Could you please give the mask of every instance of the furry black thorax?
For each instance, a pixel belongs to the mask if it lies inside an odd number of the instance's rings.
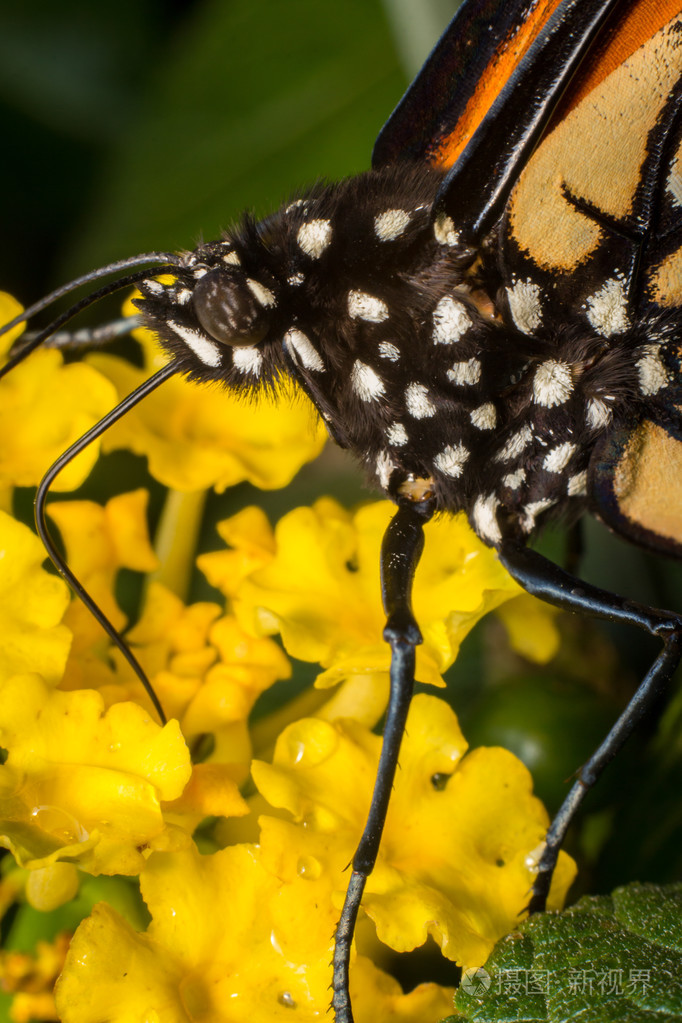
[[[146,281],[139,307],[167,350],[194,381],[216,380],[246,396],[277,387],[282,378],[293,378],[311,398],[336,442],[356,454],[374,485],[391,497],[434,495],[439,510],[466,511],[479,537],[495,546],[506,536],[529,537],[549,514],[578,514],[586,502],[586,475],[593,446],[612,424],[634,421],[653,403],[670,409],[670,383],[680,372],[671,314],[653,313],[640,323],[621,323],[617,332],[596,329],[580,309],[565,308],[559,324],[543,319],[541,286],[510,278],[498,261],[498,239],[494,235],[477,251],[463,246],[448,218],[433,218],[433,202],[443,174],[425,166],[402,165],[366,173],[337,184],[316,186],[259,224],[248,218],[223,238],[186,254],[173,284]],[[258,335],[254,343],[225,343],[206,331],[205,295],[227,295],[223,319],[242,316],[247,327],[257,320]],[[209,273],[201,304],[194,297],[198,283]]]

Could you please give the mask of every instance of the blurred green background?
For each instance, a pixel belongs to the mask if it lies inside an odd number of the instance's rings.
[[[190,247],[228,226],[246,207],[266,214],[298,187],[320,178],[334,178],[367,168],[374,138],[456,6],[456,0],[285,0],[119,0],[114,6],[82,0],[33,0],[3,11],[0,39],[0,111],[5,157],[0,166],[1,226],[0,285],[28,304],[50,288],[97,265],[146,250]],[[566,788],[566,776],[580,762],[645,670],[655,648],[632,631],[572,623],[558,664],[539,672],[512,659],[497,626],[485,624],[467,643],[451,678],[452,701],[475,742],[506,742],[519,752],[542,749],[534,764],[542,795],[554,810]],[[663,737],[651,720],[604,781],[604,797],[597,797],[572,843],[589,864],[579,887],[602,891],[629,879],[667,880],[681,876],[682,759],[679,698],[668,712]],[[585,533],[584,577],[646,602],[682,609],[679,567],[642,555],[591,522]],[[304,472],[284,494],[264,496],[245,486],[209,502],[202,548],[216,547],[212,523],[253,499],[265,504],[274,518],[288,508],[330,491],[348,504],[370,497],[349,462],[334,454]],[[145,479],[141,460],[118,454],[107,458],[83,492],[90,495],[131,488]],[[542,540],[547,550],[560,559],[563,540],[558,532]],[[24,493],[16,502],[28,519],[32,494]],[[163,494],[153,486],[152,520],[159,512]]]

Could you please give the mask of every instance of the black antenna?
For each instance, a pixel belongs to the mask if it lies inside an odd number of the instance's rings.
[[[0,336],[17,325],[28,320],[60,298],[81,286],[108,275],[135,266],[151,263],[164,263],[176,266],[180,264],[180,260],[177,254],[160,252],[142,254],[113,262],[105,266],[91,271],[61,286],[27,308],[11,321],[0,328]]]
[[[128,275],[106,285],[75,303],[55,319],[51,324],[41,331],[12,355],[4,366],[0,367],[0,378],[7,374],[26,358],[33,351],[62,326],[81,311],[108,295],[136,283],[141,280],[148,279],[150,275],[150,270],[146,269]],[[12,327],[26,318],[26,312],[0,328],[0,337]],[[154,274],[159,274],[176,271],[178,263],[154,267]]]
[[[147,676],[136,658],[116,629],[69,568],[56,547],[48,528],[46,518],[46,501],[50,486],[61,470],[78,454],[167,379],[179,371],[175,361],[171,361],[137,388],[73,444],[57,459],[44,476],[37,490],[35,500],[35,516],[36,528],[49,556],[56,568],[99,623],[122,654],[137,676],[151,699],[162,724],[166,724],[166,718],[160,702]]]

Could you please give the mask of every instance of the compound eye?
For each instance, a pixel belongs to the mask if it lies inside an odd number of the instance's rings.
[[[208,334],[219,342],[234,346],[252,346],[258,344],[267,334],[270,324],[269,311],[256,296],[240,271],[219,268],[207,272],[195,285],[193,291],[193,302],[196,315],[201,325]]]

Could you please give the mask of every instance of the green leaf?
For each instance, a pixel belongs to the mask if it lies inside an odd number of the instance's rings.
[[[484,968],[465,972],[454,1003],[460,1014],[450,1018],[453,1022],[462,1018],[480,1023],[567,1023],[573,1019],[582,1023],[643,1023],[655,1020],[671,1023],[682,1020],[682,883],[663,887],[637,883],[614,891],[611,896],[588,896],[560,914],[547,913],[533,917],[499,942]]]
[[[381,0],[348,0],[343,4],[321,4],[315,0],[253,0],[247,5],[208,0],[188,15],[182,35],[159,62],[99,185],[88,220],[81,224],[72,260],[79,268],[150,247],[193,246],[201,233],[213,238],[245,209],[254,207],[260,215],[275,208],[295,189],[324,177],[336,177],[368,168],[374,138],[407,84],[390,36]]]

